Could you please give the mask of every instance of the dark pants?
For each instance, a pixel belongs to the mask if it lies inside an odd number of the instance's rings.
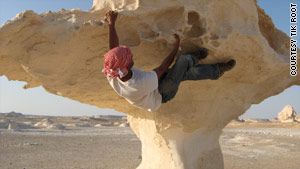
[[[186,55],[181,55],[176,61],[172,68],[168,69],[159,80],[159,84],[158,89],[162,97],[162,103],[165,103],[174,98],[178,90],[178,88],[181,82],[187,80],[197,80],[212,79],[216,80],[220,77],[219,72],[219,66],[216,64],[199,64],[199,59],[197,56],[190,54],[184,54]]]

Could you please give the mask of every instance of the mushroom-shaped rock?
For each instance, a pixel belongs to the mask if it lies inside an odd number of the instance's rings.
[[[256,1],[250,0],[189,1],[181,0],[136,0],[126,1],[94,0],[93,8],[86,12],[78,10],[63,10],[58,12],[44,13],[39,15],[31,11],[26,11],[20,14],[0,28],[0,75],[4,75],[11,80],[18,80],[27,82],[26,88],[42,85],[48,92],[102,108],[110,108],[127,114],[130,125],[142,142],[142,162],[137,169],[199,169],[220,169],[224,167],[219,141],[222,130],[229,122],[242,114],[253,104],[257,104],[269,97],[278,94],[292,85],[300,85],[300,76],[291,76],[289,66],[289,45],[290,39],[286,34],[275,28],[271,18],[258,6]],[[181,84],[175,98],[169,102],[162,105],[157,112],[148,112],[132,106],[123,98],[116,94],[101,71],[103,67],[103,55],[109,50],[108,39],[108,26],[104,20],[106,12],[111,9],[120,11],[116,24],[120,45],[125,45],[130,47],[134,56],[135,67],[148,71],[158,66],[169,53],[173,47],[169,37],[175,32],[179,34],[181,41],[179,54],[193,51],[200,46],[208,49],[210,54],[200,63],[207,64],[221,62],[231,59],[235,59],[237,63],[234,69],[226,73],[217,80],[186,81]],[[299,64],[299,55],[296,60]]]
[[[282,111],[278,113],[278,118],[281,122],[285,123],[290,122],[295,122],[296,120],[295,121],[296,116],[296,112],[295,111],[291,105],[286,105],[282,110]]]

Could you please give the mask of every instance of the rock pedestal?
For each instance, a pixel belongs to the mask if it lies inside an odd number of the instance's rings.
[[[221,129],[212,130],[205,128],[201,128],[189,133],[182,131],[182,128],[174,128],[165,130],[160,132],[155,123],[155,121],[147,119],[143,120],[138,119],[131,117],[129,119],[132,128],[137,135],[140,139],[142,143],[142,162],[137,169],[161,169],[165,168],[176,169],[200,169],[204,168],[211,169],[221,169],[224,167],[223,162],[223,158],[220,147],[219,142],[219,138],[221,133]]]

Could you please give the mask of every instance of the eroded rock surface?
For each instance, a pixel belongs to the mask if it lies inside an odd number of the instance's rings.
[[[299,115],[294,119],[299,122],[300,122],[300,115]]]
[[[295,117],[296,119],[296,115],[297,115],[295,111],[291,105],[286,105],[282,110],[282,111],[278,113],[278,119],[282,122],[296,122]]]
[[[130,125],[142,142],[142,153],[143,159],[138,169],[155,169],[174,168],[178,169],[223,168],[223,161],[218,139],[224,126],[232,120],[242,114],[253,104],[257,104],[269,97],[277,94],[293,85],[300,85],[300,76],[291,77],[289,73],[289,37],[275,28],[271,20],[253,0],[192,1],[176,0],[171,1],[165,0],[150,1],[146,0],[119,1],[115,0],[94,0],[93,8],[88,11],[72,10],[63,10],[56,12],[49,12],[39,15],[31,11],[23,12],[0,28],[0,75],[4,75],[11,80],[18,80],[27,82],[26,88],[34,87],[42,85],[48,92],[102,108],[111,108],[128,114]],[[105,14],[110,9],[119,10],[119,16],[116,27],[120,40],[120,44],[130,46],[134,55],[135,67],[149,71],[159,65],[172,48],[171,35],[176,32],[182,37],[180,54],[194,50],[200,46],[207,48],[211,54],[200,63],[213,63],[226,61],[232,58],[236,59],[237,63],[236,67],[218,80],[208,80],[183,82],[175,99],[162,106],[157,112],[151,113],[134,107],[117,95],[109,85],[106,79],[101,71],[103,67],[103,54],[109,50],[108,41],[108,26],[104,20]]]

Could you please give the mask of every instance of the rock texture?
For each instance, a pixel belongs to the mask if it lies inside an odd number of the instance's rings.
[[[278,119],[282,122],[296,122],[295,117],[296,119],[296,113],[292,106],[290,105],[286,105],[282,110],[282,111],[278,113]]]
[[[299,122],[300,122],[300,115],[299,115],[294,119]]]
[[[293,77],[289,76],[289,37],[275,28],[270,17],[252,0],[217,0],[213,1],[203,0],[194,1],[176,0],[132,0],[128,1],[110,0],[94,0],[93,7],[88,11],[82,11],[78,9],[49,12],[38,15],[32,11],[24,11],[0,28],[0,75],[4,75],[11,80],[18,80],[27,82],[26,88],[42,86],[49,92],[103,108],[111,108],[128,114],[130,125],[142,142],[142,162],[137,169],[212,169],[218,169],[223,168],[223,159],[219,144],[219,137],[225,125],[242,114],[253,104],[257,104],[269,97],[278,94],[292,85],[300,85],[300,75]],[[103,67],[103,54],[109,50],[108,43],[108,25],[104,22],[105,13],[111,9],[120,11],[116,27],[120,40],[120,44],[130,46],[134,55],[135,67],[149,71],[159,65],[172,48],[171,35],[176,32],[181,36],[181,50],[179,54],[191,51],[200,46],[209,49],[210,55],[200,63],[213,63],[225,61],[233,57],[237,62],[236,67],[218,80],[189,81],[182,83],[175,99],[163,105],[157,112],[151,113],[134,107],[117,95],[109,85],[101,71]]]

